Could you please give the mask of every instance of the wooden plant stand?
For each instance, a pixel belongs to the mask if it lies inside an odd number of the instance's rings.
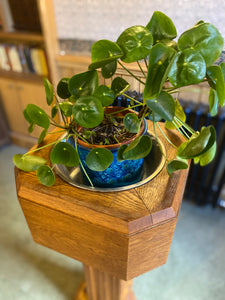
[[[15,169],[17,191],[19,201],[32,235],[35,242],[71,257],[83,263],[85,272],[86,288],[82,285],[75,298],[77,300],[136,300],[132,290],[132,279],[165,263],[168,255],[183,195],[188,170],[179,171],[170,178],[167,174],[166,167],[151,181],[139,187],[125,191],[104,193],[85,190],[71,186],[57,176],[55,185],[49,188],[41,185],[37,180],[35,174],[25,172]],[[172,159],[176,151],[164,139],[168,159]],[[50,147],[40,150],[40,154],[48,160]],[[181,140],[171,132],[167,132],[175,144]],[[51,142],[56,134],[47,136],[45,142]]]

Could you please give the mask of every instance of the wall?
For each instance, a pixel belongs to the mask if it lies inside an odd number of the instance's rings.
[[[133,25],[146,25],[154,11],[159,10],[168,15],[173,21],[178,30],[178,35],[195,24],[199,19],[212,23],[220,30],[221,34],[225,37],[225,23],[224,19],[225,7],[225,0],[176,0],[165,1],[161,0],[154,1],[146,0],[53,0],[55,9],[56,21],[59,39],[75,39],[88,40],[109,39],[115,41],[121,32],[126,28]]]

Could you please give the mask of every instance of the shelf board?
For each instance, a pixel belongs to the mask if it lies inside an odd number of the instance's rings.
[[[42,34],[41,33],[37,33],[20,31],[16,31],[10,32],[0,31],[0,40],[15,42],[19,42],[34,43],[44,43],[44,38]]]
[[[32,73],[25,73],[21,72],[7,71],[0,69],[0,77],[12,79],[22,80],[34,82],[38,83],[42,82],[43,77],[39,75]]]

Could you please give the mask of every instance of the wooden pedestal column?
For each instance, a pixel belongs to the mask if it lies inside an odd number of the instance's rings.
[[[151,181],[141,186],[125,191],[105,193],[85,190],[69,185],[57,176],[55,185],[49,188],[41,185],[37,180],[35,174],[22,172],[16,168],[15,170],[18,198],[32,235],[35,242],[50,248],[82,262],[85,266],[86,289],[81,289],[75,300],[134,300],[135,298],[131,290],[131,279],[155,268],[166,262],[178,216],[188,171],[186,170],[179,171],[170,178],[167,174],[166,167]],[[168,159],[172,159],[175,155],[176,151],[171,145],[164,140]],[[48,160],[51,147],[40,150],[39,154]],[[166,132],[175,144],[181,140],[171,132]],[[57,134],[46,136],[45,143],[51,143]],[[163,139],[159,131],[158,136]]]

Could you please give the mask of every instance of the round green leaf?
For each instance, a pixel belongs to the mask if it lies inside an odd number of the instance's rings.
[[[170,70],[168,77],[173,86],[178,87],[194,84],[196,84],[202,82],[205,76],[206,72],[206,66],[205,61],[201,55],[201,54],[196,51],[192,49],[185,49],[177,54],[177,55]]]
[[[153,122],[158,122],[162,120],[163,118],[159,115],[156,113],[152,111],[151,111],[148,116],[149,120]]]
[[[50,125],[50,121],[48,116],[45,112],[44,110],[37,106],[33,104],[28,104],[26,108],[26,112],[29,117],[30,120],[32,120],[32,122],[43,128],[48,129],[48,128]]]
[[[115,95],[112,89],[111,89],[105,85],[100,85],[95,91],[93,95],[101,101],[103,107],[109,106],[110,105],[114,102],[115,98]]]
[[[54,96],[54,92],[52,84],[51,84],[47,78],[44,78],[43,81],[45,89],[46,99],[48,105],[51,105],[52,101],[53,103]]]
[[[57,115],[58,111],[58,107],[55,103],[52,107],[51,112],[51,117],[53,118]]]
[[[13,161],[16,167],[24,171],[29,172],[37,170],[39,166],[45,165],[47,161],[43,158],[37,156],[31,155],[30,155],[17,154],[13,156]]]
[[[48,187],[52,186],[53,185],[55,181],[55,177],[53,172],[51,168],[48,166],[42,166],[37,169],[36,175],[39,181],[39,182]]]
[[[214,116],[217,114],[218,104],[219,100],[218,102],[218,98],[216,90],[215,90],[212,88],[211,87],[209,94],[209,110],[211,115]]]
[[[225,101],[225,84],[222,70],[220,66],[219,66],[214,65],[207,68],[207,79],[210,86],[215,90],[216,90],[219,103],[221,107],[224,105]]]
[[[169,72],[173,62],[175,58],[176,52],[173,48],[169,47],[166,46],[160,43],[154,45],[151,50],[150,52],[148,72],[145,87],[143,93],[143,97],[146,99],[156,99],[159,95],[167,78]]]
[[[119,58],[123,56],[123,52],[119,46],[115,43],[111,41],[107,40],[99,40],[92,45],[91,52],[91,60],[92,62],[89,66],[89,70],[92,70],[103,67],[113,61],[115,61]]]
[[[88,154],[86,158],[87,167],[94,171],[103,171],[107,169],[109,167],[113,160],[113,155],[111,151],[107,149],[103,148],[94,148],[96,149],[92,149]]]
[[[183,122],[187,121],[186,120],[186,116],[184,111],[178,100],[175,100],[175,113],[174,117],[175,117],[182,121]],[[168,129],[176,129],[176,128],[177,125],[177,127],[181,127],[182,125],[180,123],[173,119],[173,121],[174,122],[168,121],[166,121],[165,124],[165,128]],[[172,123],[175,122],[176,124],[176,126],[174,124]]]
[[[74,167],[78,165],[79,163],[79,156],[77,151],[73,146],[68,143],[64,142],[58,142],[53,148],[50,155],[50,159],[53,164],[61,164],[70,167]]]
[[[124,54],[121,58],[121,60],[127,63],[129,63],[137,61],[143,59],[147,56],[148,56],[153,43],[153,38],[151,33],[143,26],[133,26],[129,28],[128,28],[121,34],[117,40],[117,43],[120,47],[123,50]]]
[[[204,153],[199,157],[200,159],[200,165],[203,166],[207,165],[208,164],[214,159],[216,152],[217,147],[216,142],[216,140],[211,147]]]
[[[117,96],[123,93],[129,89],[130,88],[130,84],[127,81],[120,77],[116,77],[112,82],[111,89],[114,91],[115,95],[116,96]]]
[[[71,94],[68,88],[68,85],[70,78],[62,78],[59,82],[57,86],[57,93],[60,98],[65,99],[69,98],[71,95]]]
[[[74,105],[72,110],[74,119],[76,120],[78,124],[82,126],[87,128],[91,128],[95,127],[101,123],[103,119],[104,115],[104,110],[100,100],[93,96],[85,96],[80,98],[79,98]]]
[[[123,158],[129,160],[138,159],[146,157],[150,152],[152,147],[152,141],[150,137],[146,135],[145,135],[137,137],[134,141],[133,141],[130,143],[128,147],[124,150],[123,154]]]
[[[107,64],[102,67],[101,72],[102,76],[107,79],[107,78],[111,78],[114,74],[117,68],[117,61],[115,61],[117,60],[113,61]]]
[[[82,96],[91,95],[92,95],[95,89],[97,88],[98,84],[98,75],[97,71],[93,70],[95,71],[89,71],[77,74],[70,78],[68,85],[69,92],[77,99]]]
[[[124,145],[126,144],[123,145],[118,149],[117,154],[117,158],[118,162],[120,162],[124,161],[123,154],[123,153],[128,146],[129,145]]]
[[[182,169],[186,169],[188,168],[188,164],[187,160],[181,159],[177,158],[179,159],[176,159],[169,161],[166,167],[167,167],[167,171],[170,176],[172,175],[172,173],[178,170]]]
[[[155,43],[160,40],[165,39],[173,39],[177,36],[177,32],[175,27],[171,19],[160,11],[155,11],[152,16],[150,22],[148,23],[146,27],[151,33],[154,39],[154,43]]]
[[[79,163],[80,159],[77,151],[73,146],[68,143],[64,142],[58,142],[53,148],[50,155],[51,162],[54,164],[59,164],[64,165],[68,167],[76,167]]]
[[[66,117],[70,117],[72,114],[73,103],[72,103],[68,101],[64,101],[59,103],[59,107],[61,111],[64,115]]]
[[[140,120],[139,120],[137,115],[134,113],[129,113],[125,115],[123,122],[125,127],[129,132],[134,133],[138,133],[140,129]]]
[[[187,159],[196,157],[201,155],[207,151],[212,147],[216,140],[216,134],[215,130],[213,126],[209,126],[207,127],[203,127],[199,135],[192,138],[187,142],[186,141],[185,146],[182,146],[182,145],[178,148],[177,155],[181,158]]]
[[[202,22],[200,22],[190,29],[184,32],[180,37],[178,41],[178,46],[181,51],[188,48],[194,49],[200,53],[203,57],[205,61],[207,66],[208,66],[215,62],[219,57],[223,49],[223,42],[224,44],[223,38],[217,28],[211,24]]]
[[[162,91],[158,97],[157,99],[147,100],[146,101],[147,106],[155,113],[160,116],[167,121],[172,121],[174,117],[175,113],[175,102],[172,96],[166,92],[164,91]]]

